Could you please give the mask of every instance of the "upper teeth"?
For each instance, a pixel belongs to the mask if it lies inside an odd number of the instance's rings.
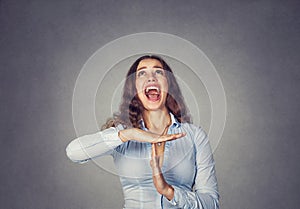
[[[150,86],[146,88],[146,92],[149,92],[149,90],[155,90],[159,91],[159,88],[154,86]]]

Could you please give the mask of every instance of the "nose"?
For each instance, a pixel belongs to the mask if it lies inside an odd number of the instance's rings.
[[[157,81],[156,76],[155,78],[155,73],[151,73],[148,78],[148,82],[153,82]]]
[[[148,77],[148,82],[155,82],[157,80],[153,77],[149,78]]]

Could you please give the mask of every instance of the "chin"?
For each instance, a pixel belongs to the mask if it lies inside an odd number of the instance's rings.
[[[160,106],[154,105],[146,105],[148,106],[144,106],[144,109],[148,111],[153,111],[162,110],[166,107],[164,105]]]
[[[148,99],[144,97],[141,101],[142,101],[143,106],[145,110],[149,111],[153,111],[162,110],[166,108],[165,103],[165,99],[160,98],[162,99],[159,100],[154,102],[153,101],[149,101]]]

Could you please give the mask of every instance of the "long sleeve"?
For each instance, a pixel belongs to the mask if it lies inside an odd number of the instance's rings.
[[[94,134],[87,135],[77,138],[70,142],[68,146],[66,148],[66,153],[69,158],[74,162],[83,163],[93,158],[111,154],[114,148],[115,148],[121,144],[122,144],[122,142],[118,135],[119,128],[117,128],[111,127],[111,128],[98,132]]]
[[[174,197],[170,202],[163,196],[162,201],[163,208],[172,208],[195,209],[219,209],[219,196],[216,176],[215,171],[215,163],[213,159],[212,153],[209,142],[207,136],[203,130],[200,129],[196,131],[194,142],[195,140],[196,163],[196,175],[195,180],[194,191],[192,191],[185,189],[172,185],[174,189]]]

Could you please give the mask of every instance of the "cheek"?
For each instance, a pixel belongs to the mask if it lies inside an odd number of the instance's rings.
[[[166,92],[168,92],[169,87],[168,84],[167,80],[166,79],[162,82],[163,86],[163,90]]]
[[[140,80],[136,80],[136,85],[135,83],[136,90],[138,94],[142,92],[143,86],[142,82]]]

